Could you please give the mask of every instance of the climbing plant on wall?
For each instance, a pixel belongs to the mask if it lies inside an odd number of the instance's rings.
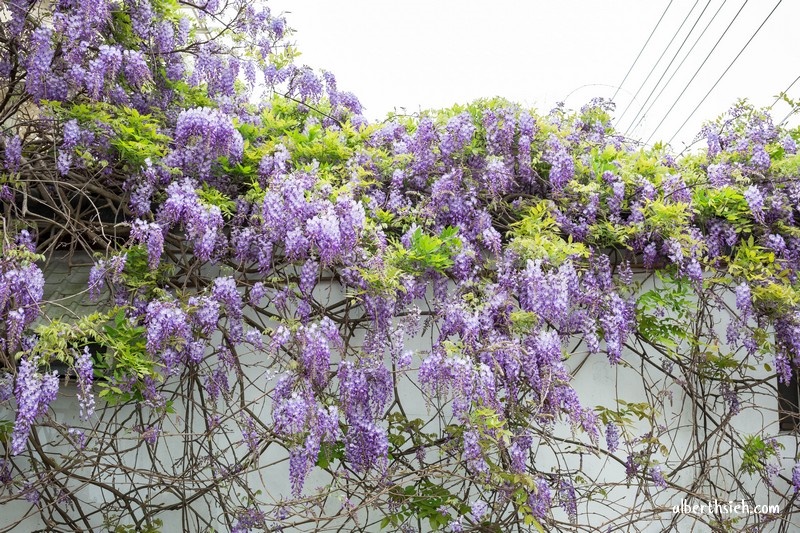
[[[0,262],[0,504],[29,503],[5,530],[36,521],[53,530],[157,530],[170,519],[187,530],[419,530],[481,531],[599,529],[656,523],[681,529],[696,521],[731,530],[797,521],[800,468],[768,423],[749,434],[736,424],[792,378],[800,359],[799,131],[785,131],[744,101],[702,129],[707,148],[677,159],[663,146],[646,147],[612,131],[610,101],[540,114],[500,99],[370,123],[354,94],[339,90],[334,75],[297,64],[284,19],[257,2],[87,1],[4,2],[0,53],[3,241]],[[59,250],[94,257],[83,296],[95,303],[92,314],[54,315],[42,269]],[[588,405],[572,380],[584,362],[598,360],[636,380],[647,401],[633,401],[622,387],[612,405]],[[749,516],[673,514],[670,506],[686,498],[727,501],[735,494],[781,504],[781,512]],[[67,395],[78,398],[74,415],[53,408]],[[279,477],[289,489],[274,490]]]

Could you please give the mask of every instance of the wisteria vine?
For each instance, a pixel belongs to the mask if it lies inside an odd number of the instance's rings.
[[[612,131],[613,103],[598,99],[575,112],[559,107],[544,115],[498,99],[370,123],[354,94],[339,90],[334,75],[297,64],[285,19],[257,2],[59,0],[51,10],[36,0],[4,1],[0,44],[2,253],[0,272],[0,504],[30,503],[0,530],[36,523],[54,530],[156,531],[166,522],[190,530],[511,531],[659,527],[681,531],[701,522],[717,530],[791,526],[799,512],[800,448],[789,449],[775,422],[755,428],[740,423],[795,377],[800,360],[800,176],[799,130],[784,130],[744,101],[702,129],[706,149],[677,159],[663,145],[647,148]],[[728,501],[734,493],[781,503],[781,513],[740,517],[674,514],[669,503],[688,498]],[[92,302],[92,313],[77,312],[46,297],[52,263],[90,256],[86,285],[70,299]],[[584,367],[599,364],[632,385],[615,393],[613,405],[589,405],[579,384]],[[76,399],[74,417],[54,408],[60,397]]]

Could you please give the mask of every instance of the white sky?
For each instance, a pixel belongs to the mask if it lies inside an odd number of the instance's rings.
[[[335,73],[340,89],[353,91],[365,106],[368,118],[381,119],[392,110],[409,112],[467,102],[480,97],[502,96],[546,113],[559,100],[575,110],[595,96],[612,97],[670,0],[545,0],[480,2],[476,1],[368,0],[270,0],[271,10],[285,12],[289,25],[297,31],[292,37],[302,54],[297,62]],[[670,140],[678,152],[693,139],[702,122],[722,114],[738,97],[745,97],[758,106],[767,106],[800,75],[799,0],[783,0],[758,34],[683,129],[677,131],[779,0],[673,0],[661,23],[615,100],[620,117],[654,65],[654,72],[618,125],[624,133],[707,4],[706,10],[655,91],[656,96],[685,56],[685,62],[631,136],[643,140]],[[654,131],[740,8],[741,13],[661,126]],[[790,106],[780,101],[773,110],[776,123],[785,118]],[[688,56],[687,52],[719,8],[719,13]],[[788,93],[800,99],[800,80]],[[681,23],[690,12],[687,22],[678,33]]]

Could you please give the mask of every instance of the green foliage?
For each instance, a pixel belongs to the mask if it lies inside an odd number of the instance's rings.
[[[685,236],[685,232],[691,215],[688,204],[682,203],[668,203],[664,200],[656,199],[645,204],[644,212],[645,220],[644,225],[647,230],[664,237],[681,237]]]
[[[125,253],[126,257],[125,266],[122,274],[122,278],[126,286],[138,290],[147,291],[148,295],[158,293],[159,284],[169,275],[173,267],[165,264],[159,265],[158,269],[150,269],[147,248],[141,244],[137,244],[129,247]]]
[[[511,446],[511,440],[513,433],[507,428],[507,420],[501,414],[490,408],[484,407],[474,410],[470,415],[470,420],[477,429],[482,441],[485,440],[490,441],[494,444],[502,444],[503,449]]]
[[[658,157],[652,153],[643,149],[638,152],[634,158],[632,158],[629,169],[633,174],[647,178],[654,182],[654,178],[659,177],[666,173],[666,169],[661,165],[659,164]]]
[[[100,313],[94,313],[86,317],[82,317],[75,323],[66,322],[56,318],[45,324],[40,324],[34,329],[40,341],[34,346],[32,353],[35,357],[38,357],[41,364],[47,364],[51,361],[59,361],[68,365],[73,365],[75,353],[86,345],[96,340],[100,335],[102,324],[107,320],[108,316]]]
[[[113,404],[129,401],[135,398],[140,398],[140,393],[135,389],[131,391],[123,391],[118,384],[133,378],[139,383],[146,377],[158,380],[161,376],[158,372],[160,365],[152,359],[146,350],[145,327],[132,324],[125,315],[124,309],[119,308],[115,313],[110,323],[106,324],[101,335],[97,339],[99,345],[105,349],[105,354],[95,362],[95,372],[99,375],[106,377],[107,381],[101,381],[96,384],[101,388],[98,396]]]
[[[749,206],[740,189],[729,186],[718,188],[712,188],[700,187],[695,190],[693,196],[693,206],[696,213],[706,219],[716,217],[731,223],[738,233],[750,232],[752,228],[752,218]]]
[[[181,18],[186,16],[186,14],[178,0],[152,0],[151,4],[154,11],[160,18],[173,23],[179,22]]]
[[[522,517],[522,521],[525,526],[535,528],[535,530],[541,533],[545,532],[544,528],[534,515],[531,508],[528,504],[528,493],[531,492],[535,494],[538,493],[539,487],[531,481],[527,486],[520,487],[513,492],[513,496],[518,510]]]
[[[510,317],[513,331],[520,334],[524,334],[530,331],[539,323],[539,319],[535,313],[521,310],[511,312]]]
[[[175,81],[169,80],[164,69],[162,69],[160,83],[164,83],[168,88],[174,91],[176,97],[182,104],[182,108],[205,107],[216,107],[216,103],[213,99],[209,97],[206,85],[202,84],[197,86],[190,85],[183,80]]]
[[[118,525],[113,529],[114,533],[159,533],[162,531],[163,521],[159,519],[155,519],[142,526],[130,525]]]
[[[370,289],[380,294],[393,294],[397,291],[405,292],[405,288],[402,283],[404,272],[402,269],[395,265],[393,261],[386,261],[378,267],[357,267],[359,272],[367,284]],[[351,290],[348,294],[355,296],[365,292],[360,290],[356,291]]]
[[[776,441],[766,442],[758,435],[750,435],[745,438],[745,442],[742,448],[742,460],[741,467],[744,472],[751,475],[765,472],[766,464],[770,459],[778,457],[778,449],[782,449],[785,447]]]
[[[748,239],[739,244],[734,257],[728,269],[730,274],[734,276],[743,278],[749,282],[759,282],[769,280],[775,272],[775,256],[774,252],[756,244],[752,234]]]
[[[628,426],[633,426],[634,422],[633,416],[639,421],[646,420],[654,420],[658,414],[658,410],[653,406],[644,402],[628,402],[623,399],[616,399],[618,406],[615,411],[604,406],[597,406],[595,409],[604,425],[612,421],[619,426],[623,427]]]
[[[344,445],[344,441],[338,441],[334,443],[323,442],[320,446],[320,450],[316,462],[316,466],[325,469],[330,467],[334,461],[341,461],[345,458]]]
[[[690,342],[692,337],[689,323],[691,316],[696,310],[696,303],[691,286],[686,280],[657,271],[657,278],[663,282],[662,286],[645,292],[638,297],[636,305],[636,318],[638,331],[646,341],[653,344],[667,347],[671,352],[683,342]]]
[[[589,234],[586,239],[587,243],[601,249],[629,249],[629,241],[637,234],[637,229],[635,225],[617,224],[608,221],[599,221],[589,227]]]
[[[103,102],[77,103],[65,106],[59,102],[44,102],[49,111],[64,121],[75,119],[82,128],[106,136],[109,128],[115,133],[109,138],[120,159],[128,165],[130,169],[138,169],[148,161],[157,161],[167,153],[170,138],[159,131],[164,127],[159,117],[141,114],[135,109],[123,106],[114,106]],[[95,163],[90,154],[79,147],[77,151],[89,165]],[[99,164],[105,165],[108,163],[100,160]]]
[[[353,152],[352,148],[347,146],[339,132],[327,129],[323,129],[321,125],[317,124],[303,132],[292,130],[285,132],[289,142],[287,147],[292,154],[294,162],[299,165],[316,161],[321,165],[331,166],[336,165],[342,165],[349,159]]]
[[[94,361],[94,373],[99,378],[103,378],[96,383],[101,390],[98,395],[113,404],[130,400],[137,397],[136,391],[126,393],[117,384],[133,379],[139,382],[146,377],[160,379],[159,366],[146,351],[145,330],[144,326],[136,326],[129,321],[123,308],[118,308],[108,313],[94,313],[80,318],[73,323],[56,319],[37,326],[35,330],[40,340],[33,349],[32,355],[38,358],[40,364],[48,365],[55,360],[70,366],[74,364],[75,357],[86,346],[92,346]]]
[[[20,266],[27,268],[32,263],[45,260],[45,256],[41,254],[37,254],[32,252],[27,248],[23,246],[17,246],[13,247],[9,247],[2,250],[3,255],[2,259],[18,262]]]
[[[118,309],[114,315],[111,323],[106,325],[101,340],[103,345],[111,349],[115,352],[109,359],[109,368],[113,368],[113,375],[120,378],[131,376],[142,378],[146,376],[152,377],[156,376],[155,370],[157,366],[146,353],[145,330],[144,326],[134,326],[126,316],[123,309]]]
[[[258,184],[260,183],[253,181],[255,182],[251,182],[250,186],[244,196],[245,200],[252,203],[259,203],[263,201],[267,192]]]
[[[108,123],[116,134],[112,139],[112,144],[116,149],[120,157],[129,164],[132,168],[137,169],[148,161],[156,161],[166,154],[169,137],[159,132],[160,122],[149,115],[141,115],[136,109],[124,107],[114,109],[118,114],[110,119]]]
[[[467,506],[440,484],[432,482],[428,479],[423,479],[413,484],[403,487],[398,485],[389,490],[389,495],[394,504],[400,506],[400,510],[383,518],[380,524],[381,529],[385,529],[391,526],[396,529],[403,523],[410,519],[426,520],[431,530],[439,530],[446,526],[451,520],[450,516],[443,513],[442,508],[453,507],[461,514],[465,514],[470,511]]]
[[[790,285],[772,282],[756,286],[751,289],[752,298],[755,306],[764,314],[770,316],[780,316],[790,312],[793,309],[800,305],[800,293],[798,293],[798,289]]]
[[[212,187],[206,183],[203,183],[202,187],[197,191],[200,199],[205,205],[218,207],[223,215],[230,218],[235,213],[236,207],[236,202],[231,199],[217,189]]]
[[[461,246],[461,241],[457,236],[458,228],[448,227],[443,230],[439,236],[429,235],[423,232],[422,228],[417,228],[411,236],[410,248],[406,249],[400,242],[395,242],[389,262],[397,266],[400,270],[411,273],[424,273],[428,268],[442,273],[453,265],[453,258]]]
[[[589,250],[583,243],[573,242],[571,235],[565,238],[560,235],[558,225],[550,212],[551,203],[543,200],[530,208],[527,215],[513,225],[511,247],[525,259],[547,259],[551,264],[558,266],[568,258],[581,257],[588,257]]]
[[[623,156],[613,145],[607,145],[601,150],[597,147],[593,147],[590,152],[588,170],[597,178],[601,178],[606,171],[614,173],[618,172],[619,168],[617,163],[619,158]]]
[[[0,419],[0,442],[4,444],[4,446],[8,447],[13,432],[14,422],[13,420]]]
[[[388,438],[389,442],[393,448],[389,453],[401,454],[404,446],[409,445],[420,447],[431,444],[436,437],[436,433],[426,433],[422,431],[426,423],[420,418],[408,419],[404,413],[400,412],[392,412],[387,415],[388,427]]]

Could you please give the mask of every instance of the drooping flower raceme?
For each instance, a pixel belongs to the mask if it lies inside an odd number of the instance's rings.
[[[527,499],[527,503],[534,517],[538,519],[542,519],[546,518],[550,511],[552,497],[550,488],[547,482],[542,478],[537,478],[534,485],[534,490],[530,492]]]
[[[7,350],[15,350],[20,344],[24,329],[34,321],[39,314],[39,307],[44,291],[44,277],[40,268],[34,263],[29,260],[19,258],[31,253],[24,244],[15,251],[9,248],[4,249],[6,257],[0,259],[0,317],[5,316],[5,328],[8,340]]]
[[[15,393],[17,404],[17,413],[12,435],[11,454],[16,455],[22,453],[36,418],[43,415],[47,410],[51,402],[55,400],[58,390],[58,376],[56,372],[41,374],[38,368],[38,359],[21,358],[17,371]]]
[[[193,338],[190,321],[186,313],[176,301],[171,300],[153,301],[148,304],[145,315],[147,350],[150,355],[159,359],[163,362],[168,373],[177,371],[179,363],[184,362],[187,355],[187,347]]]
[[[88,347],[85,347],[75,362],[75,369],[78,381],[78,395],[80,410],[80,416],[82,420],[87,420],[94,414],[95,402],[92,386],[94,377],[92,357]]]
[[[167,156],[168,164],[182,169],[190,174],[195,171],[200,179],[207,179],[210,175],[212,163],[219,157],[224,156],[235,162],[241,159],[243,147],[243,140],[241,134],[234,128],[230,118],[218,110],[209,108],[193,108],[180,112],[175,129],[175,150]]]
[[[609,451],[613,453],[617,450],[619,443],[619,431],[617,427],[613,422],[608,422],[606,429],[606,440]]]
[[[219,207],[204,205],[200,200],[194,181],[188,178],[178,182],[173,182],[167,188],[167,199],[162,205],[157,215],[157,222],[163,228],[168,228],[174,225],[184,225],[186,232],[186,236],[194,242],[194,249],[197,256],[204,261],[212,258],[227,241],[221,230],[224,223]],[[151,256],[151,261],[156,260],[158,241],[154,234],[158,227],[151,224],[142,227],[137,230],[140,239],[146,239],[148,246],[148,252]]]

